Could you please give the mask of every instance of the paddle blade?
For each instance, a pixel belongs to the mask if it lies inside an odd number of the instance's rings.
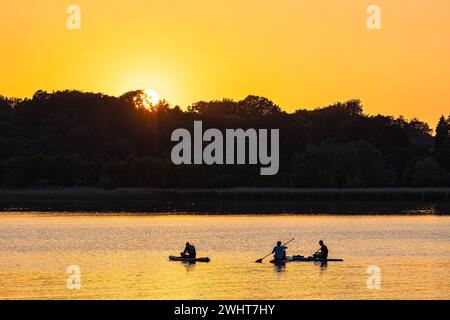
[[[254,262],[256,263],[262,263],[263,259],[259,259]]]

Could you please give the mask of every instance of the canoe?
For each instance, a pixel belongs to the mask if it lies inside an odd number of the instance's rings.
[[[341,259],[325,259],[309,258],[301,256],[296,256],[290,257],[290,256],[283,260],[272,260],[269,262],[276,264],[281,264],[289,262],[342,262],[345,260]]]
[[[210,262],[210,260],[208,257],[196,258],[187,258],[176,256],[169,256],[169,260],[172,261],[192,262]]]

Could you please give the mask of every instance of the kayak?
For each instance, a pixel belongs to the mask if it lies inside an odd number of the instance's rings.
[[[192,262],[210,262],[210,260],[208,257],[196,258],[187,258],[175,256],[169,256],[169,260],[172,261]]]
[[[270,263],[279,264],[281,264],[289,262],[342,262],[345,260],[341,259],[328,259],[308,258],[301,256],[296,256],[290,257],[290,256],[283,260],[271,260]]]

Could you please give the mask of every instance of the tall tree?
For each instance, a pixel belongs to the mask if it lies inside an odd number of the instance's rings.
[[[439,121],[436,130],[435,145],[437,150],[438,149],[445,143],[446,139],[448,139],[449,130],[449,126],[446,120],[442,114]]]

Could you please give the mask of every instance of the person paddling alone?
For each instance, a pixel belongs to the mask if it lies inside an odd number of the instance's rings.
[[[320,240],[319,242],[320,248],[313,256],[314,258],[321,259],[327,259],[328,257],[328,249],[326,245],[324,244],[323,240]]]
[[[196,251],[195,247],[188,242],[186,242],[186,245],[184,251],[180,253],[182,258],[191,258],[195,259],[196,257]]]
[[[278,241],[276,246],[274,247],[272,252],[274,255],[275,262],[276,261],[281,261],[286,259],[286,251],[287,247],[283,245],[281,241]]]

